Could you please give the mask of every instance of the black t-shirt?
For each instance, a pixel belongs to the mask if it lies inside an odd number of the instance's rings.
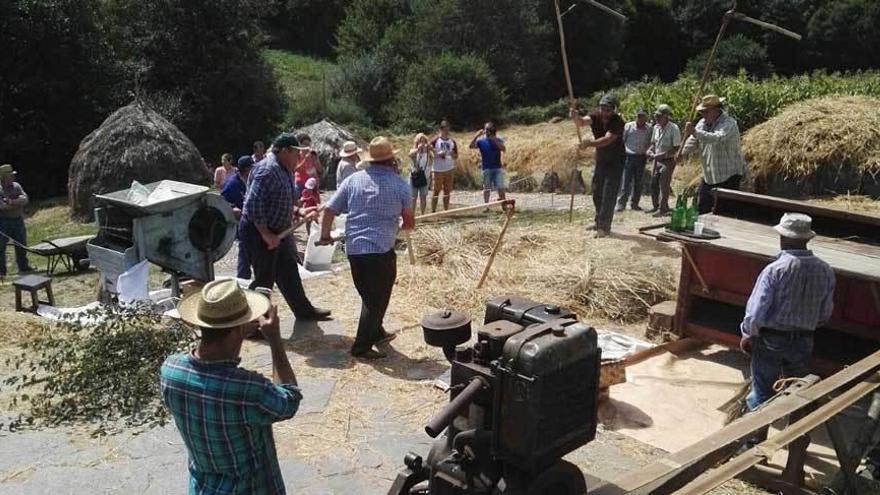
[[[595,140],[604,137],[609,131],[618,137],[613,143],[605,147],[596,149],[596,159],[597,163],[606,161],[617,160],[623,160],[625,156],[625,149],[623,139],[623,135],[625,124],[622,118],[619,114],[613,114],[606,125],[603,121],[600,113],[597,111],[590,114],[591,122],[591,127]]]

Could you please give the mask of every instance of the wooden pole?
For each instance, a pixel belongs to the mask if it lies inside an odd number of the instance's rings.
[[[428,219],[435,218],[452,214],[469,211],[477,210],[513,202],[510,200],[500,200],[497,201],[459,208],[432,213],[415,217],[415,220],[420,221]]]
[[[508,207],[506,211],[506,217],[499,235],[493,247],[493,249],[489,257],[476,288],[481,289],[487,278],[503,239],[510,223],[513,217],[514,211],[514,207]]]
[[[414,247],[411,236],[411,230],[405,230],[404,234],[407,245],[407,249],[409,261],[411,265],[416,265],[416,260],[414,251]]]
[[[558,0],[554,0],[554,4],[557,20],[560,43],[560,49],[562,58],[564,74],[570,101],[570,109],[576,108],[576,101],[574,95],[567,55],[563,22]],[[578,170],[577,162],[574,163],[570,178],[570,194],[569,217],[569,223],[573,222],[573,213],[575,189],[574,181]],[[575,121],[579,150],[582,140],[582,136],[579,122]]]

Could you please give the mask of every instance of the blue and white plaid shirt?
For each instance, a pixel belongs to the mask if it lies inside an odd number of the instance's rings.
[[[170,411],[189,452],[190,495],[284,495],[285,488],[277,459],[272,431],[272,423],[293,417],[298,409],[302,396],[298,388],[292,385],[276,385],[259,373],[239,368],[239,359],[208,362],[197,359],[192,353],[171,355],[161,366],[160,387],[163,401]]]
[[[393,249],[402,211],[411,207],[411,194],[410,185],[401,178],[393,168],[380,165],[373,165],[365,170],[357,172],[344,180],[327,204],[327,208],[337,214],[347,213],[346,226],[346,251],[347,255],[383,254]]]
[[[271,154],[266,156],[258,165],[253,167],[248,179],[242,214],[243,219],[255,224],[264,224],[273,232],[277,234],[291,226],[295,196],[293,176],[286,168],[277,161],[275,155]]]
[[[757,334],[761,328],[770,328],[782,331],[814,331],[816,327],[830,319],[833,311],[833,296],[835,284],[835,275],[833,269],[825,262],[808,250],[787,250],[780,253],[777,260],[766,266],[759,276],[746,306],[745,317],[741,325],[742,335],[748,336]]]
[[[746,172],[746,165],[742,155],[740,134],[736,120],[726,113],[722,113],[710,126],[703,118],[696,124],[693,135],[686,140],[682,152],[684,156],[688,156],[699,147],[701,156],[704,182],[711,185],[719,184],[736,175],[744,176]]]

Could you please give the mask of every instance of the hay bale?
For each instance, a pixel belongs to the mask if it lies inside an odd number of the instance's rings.
[[[880,196],[880,116],[876,111],[880,103],[880,99],[861,96],[833,96],[809,100],[791,105],[776,117],[751,129],[743,137],[744,156],[750,167],[756,192],[778,196],[794,198],[847,193]]]
[[[136,101],[112,113],[97,129],[84,138],[71,162],[68,183],[70,208],[72,217],[82,220],[93,220],[93,198],[95,194],[103,194],[130,187],[132,180],[148,183],[166,179],[206,185],[210,182],[210,174],[199,151],[189,138],[167,120],[141,102]]]
[[[332,190],[336,188],[336,172],[339,160],[338,152],[346,141],[356,141],[361,148],[366,149],[368,143],[347,129],[328,119],[324,119],[319,122],[296,130],[294,132],[307,134],[312,140],[312,148],[316,151],[322,167],[321,189]]]

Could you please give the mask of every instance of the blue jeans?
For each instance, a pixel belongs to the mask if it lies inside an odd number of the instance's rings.
[[[483,191],[498,190],[502,190],[504,189],[502,169],[498,168],[493,169],[482,169],[483,183]]]
[[[5,277],[7,273],[6,260],[6,249],[8,241],[6,235],[22,245],[27,245],[27,237],[25,223],[23,217],[11,218],[6,218],[0,217],[0,231],[6,236],[0,235],[0,276]],[[26,250],[16,245],[14,249],[15,253],[16,262],[19,272],[26,271],[30,269]]]
[[[751,374],[752,372],[751,389],[746,399],[750,412],[775,395],[773,385],[779,378],[802,377],[809,374],[813,348],[813,332],[785,332],[762,329],[757,336],[752,337]]]

